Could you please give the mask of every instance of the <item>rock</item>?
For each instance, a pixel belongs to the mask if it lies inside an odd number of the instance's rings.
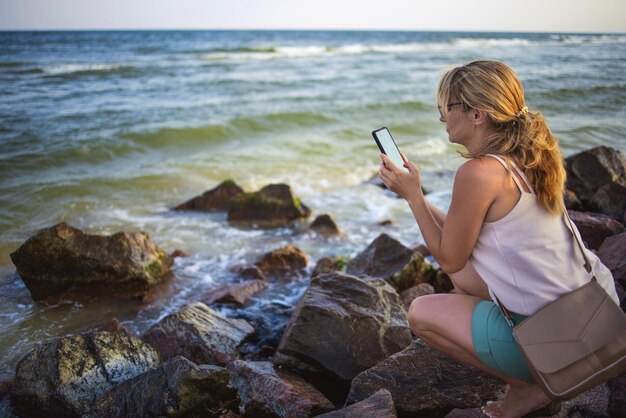
[[[175,249],[170,255],[170,258],[174,259],[175,258],[185,258],[189,256],[188,254],[183,251],[179,249]]]
[[[297,376],[282,370],[275,370],[270,362],[246,362],[238,360],[227,365],[227,369],[230,374],[230,384],[237,389],[241,401],[240,412],[249,417],[275,417],[294,418],[309,417],[333,410],[335,406],[313,386]]]
[[[626,213],[626,187],[614,182],[612,182],[600,187],[591,198],[589,204],[592,209],[609,216],[621,222],[623,220]]]
[[[205,364],[224,365],[238,358],[237,348],[246,338],[254,333],[254,329],[244,320],[226,318],[204,304],[200,302],[195,302],[175,313],[166,317],[148,330],[142,339],[151,345],[160,353],[164,360],[168,360],[176,356],[183,356],[197,364]]]
[[[81,416],[88,412],[98,397],[114,386],[160,365],[161,361],[158,354],[153,348],[136,338],[123,333],[95,332],[96,333],[63,338],[53,341],[30,352],[17,365],[15,382],[11,394],[11,403],[18,416],[53,416],[76,417]]]
[[[242,282],[221,286],[212,290],[201,298],[201,301],[207,305],[215,303],[224,304],[232,303],[233,304],[244,305],[249,298],[267,288],[268,284],[267,281],[261,280],[247,280]]]
[[[114,317],[113,318],[105,323],[101,326],[100,326],[98,330],[101,331],[114,332],[118,332],[125,333],[131,335],[128,331],[124,326],[120,324],[118,319]]]
[[[431,294],[435,293],[433,286],[427,283],[421,283],[404,291],[400,293],[400,297],[404,306],[408,310],[409,306],[414,299],[420,296]]]
[[[348,274],[355,275],[360,277],[367,276],[384,279],[394,286],[399,293],[418,283],[432,281],[436,273],[431,264],[425,260],[423,255],[406,247],[398,241],[385,234],[380,234],[368,247],[349,262],[346,270]]]
[[[436,272],[435,279],[433,285],[436,293],[447,293],[454,289],[454,285],[449,276],[443,270],[439,269]]]
[[[299,199],[295,198],[289,186],[285,184],[273,184],[262,188],[259,192],[241,194],[235,198],[228,212],[228,221],[237,224],[248,226],[257,225],[261,227],[269,228],[287,225],[296,219],[308,217],[311,213],[310,209],[301,203]]]
[[[564,201],[566,209],[571,210],[583,211],[583,206],[582,204],[574,192],[566,188],[565,190],[564,188]]]
[[[356,277],[337,272],[318,276],[312,279],[309,287],[301,298],[288,324],[278,348],[275,364],[296,372],[312,383],[335,403],[342,402],[351,381],[357,374],[371,367],[390,355],[405,348],[412,340],[406,317],[406,312],[393,288],[381,280],[366,281]]]
[[[411,247],[412,251],[418,252],[419,253],[425,257],[431,256],[430,250],[428,248],[425,244],[421,243]]]
[[[41,231],[29,239],[10,255],[18,274],[22,278],[34,300],[39,300],[60,297],[83,297],[87,295],[115,295],[142,294],[169,275],[172,262],[171,258],[154,244],[146,233],[140,232],[134,233],[120,232],[110,236],[87,235],[63,222]]]
[[[325,274],[335,272],[341,272],[345,270],[347,264],[346,257],[340,256],[330,256],[319,259],[315,267],[312,272],[311,277],[315,277],[321,274]]]
[[[455,409],[446,415],[445,414],[445,418],[483,418],[486,416],[482,412],[481,408],[470,408],[468,409]]]
[[[404,350],[389,357],[370,369],[363,372],[354,378],[346,403],[348,405],[365,399],[382,388],[389,390],[393,398],[399,416],[443,416],[457,407],[463,409],[482,406],[486,401],[495,399],[504,386],[498,379],[478,370],[462,364],[430,348],[418,339]]]
[[[292,245],[289,245],[266,253],[255,265],[264,273],[269,274],[278,274],[282,275],[286,273],[294,272],[306,268],[308,261],[308,257],[304,251]]]
[[[397,418],[396,412],[392,397],[389,391],[385,389],[381,389],[364,400],[339,410],[320,415],[316,418],[360,418],[365,417],[388,418]]]
[[[13,380],[3,380],[1,381],[0,382],[0,400],[5,398],[8,397],[13,386]]]
[[[211,365],[196,365],[183,357],[175,357],[159,367],[121,383],[110,390],[100,398],[94,411],[88,418],[129,417],[219,417],[224,411],[238,406],[237,390],[228,386],[229,374],[224,368]]]
[[[611,418],[626,418],[626,373],[624,373],[608,381],[608,386],[610,393],[609,398],[608,413]]]
[[[309,225],[309,229],[324,235],[330,236],[335,235],[339,235],[342,233],[330,215],[326,214],[323,214],[316,217],[314,221]]]
[[[569,211],[570,218],[577,227],[586,246],[591,249],[597,250],[606,238],[620,233],[625,231],[624,225],[617,221],[605,215],[597,214],[586,212]]]
[[[179,211],[184,211],[189,210],[206,212],[221,211],[228,211],[233,200],[244,193],[244,190],[231,180],[225,180],[216,187],[203,193],[203,194],[195,197],[186,202],[177,206],[172,210]]]
[[[567,179],[566,184],[567,188],[575,192],[579,199],[586,205],[595,192],[604,185],[610,183],[617,183],[626,187],[626,160],[621,152],[612,148],[603,146],[599,146],[573,155],[565,159],[567,174]]]
[[[598,250],[598,255],[604,265],[611,271],[615,281],[626,287],[626,232],[622,232],[622,233],[606,238]]]
[[[260,268],[254,265],[250,266],[245,266],[240,269],[236,269],[236,271],[242,278],[252,280],[259,280],[266,281],[267,279],[265,275]]]
[[[394,221],[390,219],[386,219],[379,222],[378,223],[379,226],[385,227],[390,226],[394,224]]]

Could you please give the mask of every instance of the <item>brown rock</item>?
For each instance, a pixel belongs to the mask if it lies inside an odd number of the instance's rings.
[[[274,369],[270,362],[246,362],[238,360],[228,364],[227,369],[230,374],[230,384],[237,389],[241,402],[240,408],[246,417],[274,417],[297,418],[314,416],[334,409],[334,405],[314,387],[301,378],[286,371]]]
[[[400,293],[400,297],[404,306],[408,310],[411,303],[414,299],[420,296],[431,294],[435,293],[433,286],[427,283],[421,283],[404,291]]]
[[[223,211],[227,211],[235,198],[243,194],[244,190],[231,180],[225,180],[216,187],[177,206],[172,210],[179,211],[191,210],[204,212]]]
[[[433,284],[436,293],[447,293],[454,289],[454,285],[449,276],[442,270],[440,269],[436,271],[435,280]]]
[[[615,281],[626,287],[626,232],[625,232],[606,238],[598,250],[598,255],[604,265],[611,270]]]
[[[229,374],[224,368],[211,365],[196,365],[183,357],[176,357],[159,367],[121,383],[107,392],[99,399],[96,408],[89,418],[162,417],[219,417],[224,410],[237,407],[238,400],[236,390],[228,386]]]
[[[566,158],[567,181],[566,184],[567,188],[575,192],[579,199],[585,204],[598,189],[608,183],[614,182],[626,187],[626,160],[621,152],[612,148],[603,146],[599,146],[576,154]]]
[[[340,272],[345,271],[346,265],[347,264],[346,257],[340,256],[330,256],[319,259],[310,277],[315,277],[321,274],[325,274],[334,272],[338,271]]]
[[[128,331],[124,326],[120,324],[117,318],[113,317],[112,319],[108,321],[99,328],[99,331],[116,332],[120,332],[125,333],[131,335]]]
[[[309,229],[313,230],[321,234],[330,236],[333,235],[340,235],[341,232],[335,222],[329,214],[323,214],[316,217],[314,221],[310,224]]]
[[[597,190],[590,200],[589,204],[594,210],[607,215],[621,222],[623,220],[626,210],[626,187],[614,182],[603,185]]]
[[[618,234],[625,231],[624,225],[617,221],[605,215],[597,214],[586,212],[569,211],[570,217],[578,229],[584,242],[588,248],[597,250],[607,237]]]
[[[266,253],[256,264],[256,265],[262,272],[272,274],[282,274],[304,269],[308,263],[308,258],[305,252],[298,248],[292,245],[289,245]]]
[[[15,383],[11,393],[11,403],[18,416],[52,416],[75,417],[82,416],[90,410],[97,398],[116,385],[160,365],[161,361],[158,354],[153,348],[136,338],[123,333],[96,332],[91,334],[62,338],[37,348],[25,356],[17,365]]]
[[[316,418],[361,418],[365,417],[388,418],[397,418],[396,412],[392,397],[389,391],[385,389],[380,389],[371,396],[362,401],[359,402],[342,409],[317,416]]]
[[[346,401],[347,405],[363,400],[382,388],[386,389],[391,393],[399,416],[443,416],[457,407],[462,409],[482,406],[486,401],[495,399],[504,386],[498,379],[476,369],[463,365],[428,347],[420,340],[416,340],[408,347],[402,351],[393,355],[355,377]]]
[[[197,364],[205,364],[224,365],[238,358],[237,348],[246,338],[254,333],[254,329],[244,320],[226,318],[199,301],[186,306],[180,311],[166,317],[157,324],[150,328],[141,339],[151,345],[160,353],[164,360],[168,360],[176,356],[183,356]]]
[[[381,280],[363,280],[356,277],[337,272],[318,276],[312,279],[309,287],[301,298],[288,324],[278,348],[275,364],[294,371],[313,383],[335,403],[342,402],[351,380],[359,373],[410,344],[411,334],[406,318],[406,312],[393,288]]]
[[[427,257],[431,255],[430,251],[426,245],[422,243],[423,244],[418,244],[414,246],[411,248],[412,250],[421,254],[425,257]]]
[[[170,255],[171,258],[178,258],[176,257],[184,258],[188,257],[188,254],[183,251],[179,249],[175,249]]]
[[[147,234],[142,232],[132,233],[122,232],[109,236],[88,235],[64,223],[60,223],[52,227],[41,231],[29,239],[10,255],[17,271],[29,290],[34,300],[53,299],[58,297],[71,298],[106,295],[140,295],[169,275],[172,259],[152,242]]]
[[[262,188],[259,192],[241,194],[235,198],[228,212],[228,221],[237,224],[244,226],[252,226],[256,225],[261,227],[268,228],[283,226],[297,219],[309,217],[311,210],[299,201],[293,194],[290,187],[285,184],[273,184]]]
[[[565,207],[569,210],[574,210],[581,211],[583,210],[583,206],[576,194],[572,191],[568,189],[564,189],[564,199]]]
[[[219,303],[224,304],[232,303],[240,305],[244,305],[249,298],[267,288],[268,284],[265,280],[247,280],[239,283],[225,285],[211,291],[200,299],[205,304]]]

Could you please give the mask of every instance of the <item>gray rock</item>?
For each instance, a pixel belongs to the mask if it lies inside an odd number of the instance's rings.
[[[406,318],[406,312],[393,288],[382,280],[368,281],[341,273],[332,273],[315,277],[299,302],[288,324],[278,348],[275,364],[294,371],[311,381],[335,403],[343,402],[351,380],[358,374],[410,344],[411,334]]]
[[[404,306],[408,310],[409,307],[412,301],[416,298],[424,295],[431,294],[435,293],[433,286],[427,283],[421,283],[416,286],[410,288],[400,293],[400,297]]]
[[[294,273],[305,268],[308,263],[308,257],[306,253],[299,248],[292,245],[287,245],[287,246],[273,250],[263,255],[255,264],[263,273],[274,275],[282,275],[290,273]]]
[[[183,356],[197,364],[205,364],[224,365],[238,358],[237,348],[246,338],[254,333],[254,329],[244,320],[226,318],[204,304],[200,302],[195,302],[175,313],[166,317],[147,331],[141,339],[151,345],[160,353],[165,361],[176,356]]]
[[[334,405],[314,387],[299,377],[283,370],[275,370],[270,362],[246,362],[238,360],[227,365],[227,369],[230,374],[230,384],[237,388],[241,403],[240,411],[247,417],[261,418],[270,417],[293,418],[309,417],[335,409]]]
[[[364,400],[339,410],[320,415],[316,418],[360,418],[365,417],[388,418],[397,418],[396,412],[392,397],[389,391],[385,389],[381,389]]]
[[[88,412],[99,396],[116,385],[160,365],[161,361],[158,354],[153,348],[136,338],[123,333],[96,332],[91,334],[68,337],[53,341],[30,352],[17,364],[15,381],[11,394],[11,403],[17,415],[25,417],[48,417],[53,416],[76,417]]]
[[[626,287],[626,232],[625,232],[606,238],[598,250],[598,255],[604,265],[611,270],[613,276],[615,281]]]
[[[609,398],[608,413],[611,418],[626,418],[626,373],[624,373],[619,376],[609,381],[608,386],[610,393]]]
[[[244,193],[244,190],[231,180],[225,180],[214,188],[205,192],[201,195],[193,198],[177,206],[172,210],[179,211],[184,211],[189,210],[206,212],[223,211],[228,211],[232,203],[236,198]]]
[[[211,304],[215,303],[224,304],[231,304],[244,305],[247,300],[252,296],[262,291],[267,288],[268,282],[264,280],[258,280],[247,280],[237,283],[224,285],[210,291],[208,293],[201,297],[201,301],[206,304]]]
[[[389,357],[370,369],[363,372],[354,378],[346,403],[348,405],[365,399],[381,388],[387,389],[393,397],[398,415],[409,417],[426,417],[443,416],[456,408],[464,409],[482,406],[487,400],[495,399],[504,386],[498,379],[478,370],[462,364],[428,347],[419,339],[404,350]]]
[[[238,400],[236,389],[228,386],[229,374],[223,367],[209,365],[196,365],[182,357],[175,357],[161,366],[119,384],[100,397],[94,411],[88,418],[132,417],[218,417],[226,410],[237,408]]]
[[[340,256],[329,256],[327,257],[323,257],[319,259],[311,274],[311,277],[315,277],[319,275],[324,274],[335,272],[340,272],[345,271],[346,265],[347,264],[346,257]]]
[[[588,248],[596,250],[599,248],[606,238],[620,233],[626,231],[623,224],[605,215],[586,212],[569,211],[570,218],[577,227],[583,240]]]
[[[621,222],[626,214],[626,187],[615,182],[611,182],[599,188],[592,196],[589,203],[591,208]]]
[[[10,255],[17,271],[29,290],[34,300],[38,300],[59,297],[68,298],[83,297],[87,295],[117,295],[142,294],[169,275],[172,259],[154,244],[146,233],[141,232],[133,233],[122,232],[109,236],[88,235],[64,223],[60,223],[52,227],[41,231],[29,239]]]
[[[567,174],[567,178],[566,185],[568,189],[572,190],[585,205],[597,190],[606,184],[614,182],[626,187],[626,160],[621,152],[612,148],[603,146],[599,146],[570,156],[565,159]]]

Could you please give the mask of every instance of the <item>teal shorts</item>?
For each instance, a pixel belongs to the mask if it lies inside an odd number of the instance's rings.
[[[512,334],[511,328],[496,304],[491,301],[481,301],[476,306],[472,315],[472,336],[474,349],[481,362],[489,368],[515,378],[530,382],[535,381],[523,358],[518,346]],[[511,313],[514,323],[518,324],[527,316]]]

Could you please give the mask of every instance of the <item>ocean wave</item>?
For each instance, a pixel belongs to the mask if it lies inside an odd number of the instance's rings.
[[[69,77],[80,76],[97,75],[120,74],[129,74],[135,71],[136,67],[129,65],[101,64],[85,65],[71,64],[69,65],[63,65],[59,66],[42,68],[41,70],[45,73],[45,77]]]
[[[494,47],[503,46],[507,47],[516,46],[528,46],[537,42],[526,39],[518,38],[505,39],[489,38],[457,38],[452,41],[452,45],[464,48],[489,47]]]
[[[596,35],[554,35],[552,38],[566,44],[622,44],[626,43],[626,35],[617,34],[615,35],[608,34]]]

